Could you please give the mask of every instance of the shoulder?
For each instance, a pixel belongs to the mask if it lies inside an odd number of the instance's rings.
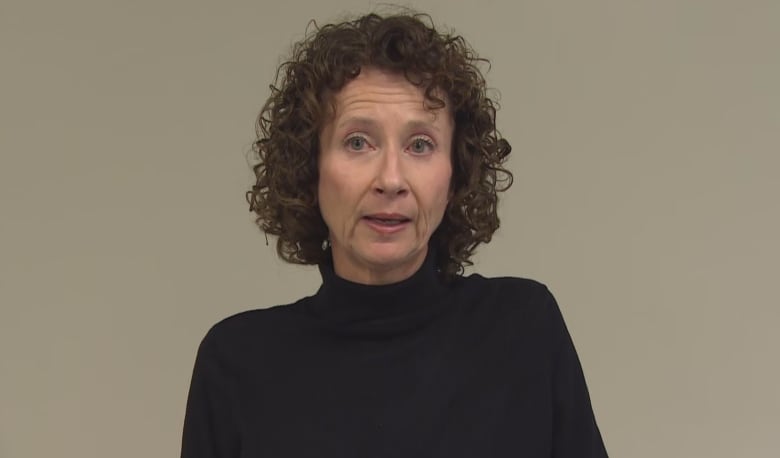
[[[518,292],[525,292],[533,294],[541,293],[548,290],[547,286],[543,283],[536,280],[527,278],[506,276],[496,277],[486,277],[476,273],[466,277],[462,277],[461,281],[467,285],[473,285],[478,287],[505,290],[512,290]]]
[[[276,305],[265,308],[261,308],[243,311],[227,317],[221,320],[212,326],[210,332],[218,334],[231,333],[240,333],[253,330],[259,327],[269,326],[272,323],[276,325],[280,324],[293,318],[299,311],[301,307],[310,298],[306,297],[290,304]]]
[[[280,336],[289,335],[291,331],[299,328],[300,316],[305,305],[312,298],[306,297],[292,303],[272,306],[267,308],[248,310],[227,317],[219,321],[210,328],[202,340],[201,346],[221,354],[242,353],[253,347],[266,346],[265,343],[274,342],[278,343]]]
[[[490,278],[477,274],[473,274],[467,277],[463,277],[455,281],[453,288],[460,294],[469,295],[483,298],[494,304],[503,304],[511,307],[522,306],[543,306],[554,300],[553,295],[545,284],[538,281],[526,278],[510,277],[496,277]]]
[[[553,295],[545,284],[538,281],[526,278],[510,277],[496,277],[490,278],[477,274],[472,275],[458,279],[453,285],[453,290],[455,297],[465,314],[473,319],[479,318],[504,322],[508,326],[515,326],[523,328],[549,329],[556,324],[560,312],[556,301]]]

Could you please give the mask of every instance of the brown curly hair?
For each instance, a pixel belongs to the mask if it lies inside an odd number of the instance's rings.
[[[293,47],[291,58],[279,66],[271,92],[257,119],[257,139],[252,146],[257,160],[253,168],[257,181],[245,195],[251,210],[257,214],[256,222],[265,233],[277,236],[277,253],[287,262],[302,264],[319,264],[330,256],[322,247],[328,231],[317,204],[319,135],[331,112],[332,95],[360,73],[361,67],[372,67],[402,73],[411,83],[423,88],[429,109],[447,106],[454,116],[451,189],[452,195],[441,223],[432,236],[430,243],[435,250],[437,268],[447,278],[462,274],[464,266],[472,264],[470,258],[478,244],[489,241],[499,226],[497,192],[507,190],[512,184],[512,174],[502,166],[511,150],[510,144],[498,133],[495,123],[496,103],[488,97],[484,78],[477,65],[490,63],[478,57],[462,37],[439,32],[435,29],[429,16],[421,14],[399,14],[383,17],[373,13],[349,21],[317,27]],[[446,104],[437,94],[446,94]]]

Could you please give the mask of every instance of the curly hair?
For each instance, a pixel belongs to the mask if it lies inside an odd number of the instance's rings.
[[[330,256],[322,247],[329,233],[317,203],[319,135],[331,112],[332,95],[360,73],[362,67],[372,67],[403,74],[409,82],[423,89],[428,109],[447,107],[454,116],[451,189],[452,195],[440,224],[429,241],[435,251],[437,268],[446,279],[462,274],[477,246],[490,241],[499,224],[497,212],[498,192],[507,190],[512,184],[512,174],[502,166],[511,151],[511,146],[497,131],[495,122],[496,104],[487,94],[486,83],[478,65],[490,63],[476,54],[462,37],[439,32],[435,29],[429,16],[422,14],[397,14],[384,17],[373,13],[348,21],[314,28],[304,39],[293,46],[291,57],[279,66],[270,96],[259,114],[256,127],[257,139],[253,144],[257,162],[253,165],[256,181],[246,196],[251,211],[257,214],[256,222],[265,233],[277,236],[277,252],[282,259],[296,264],[320,264]],[[437,94],[446,94],[447,104]]]

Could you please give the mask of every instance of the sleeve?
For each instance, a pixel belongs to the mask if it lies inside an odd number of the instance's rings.
[[[238,457],[240,452],[239,434],[234,414],[234,405],[232,401],[234,382],[235,378],[230,373],[216,346],[213,328],[200,343],[194,366],[185,414],[182,439],[181,458],[231,458]]]
[[[597,458],[608,457],[600,432],[596,423],[582,368],[559,307],[554,298],[550,295],[551,306],[547,308],[551,314],[553,362],[552,388],[553,392],[553,458]]]

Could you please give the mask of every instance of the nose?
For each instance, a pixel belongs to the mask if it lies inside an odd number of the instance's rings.
[[[399,196],[408,193],[408,185],[403,171],[402,156],[401,148],[392,148],[384,151],[379,160],[378,168],[374,185],[374,192],[388,197],[395,196]]]

